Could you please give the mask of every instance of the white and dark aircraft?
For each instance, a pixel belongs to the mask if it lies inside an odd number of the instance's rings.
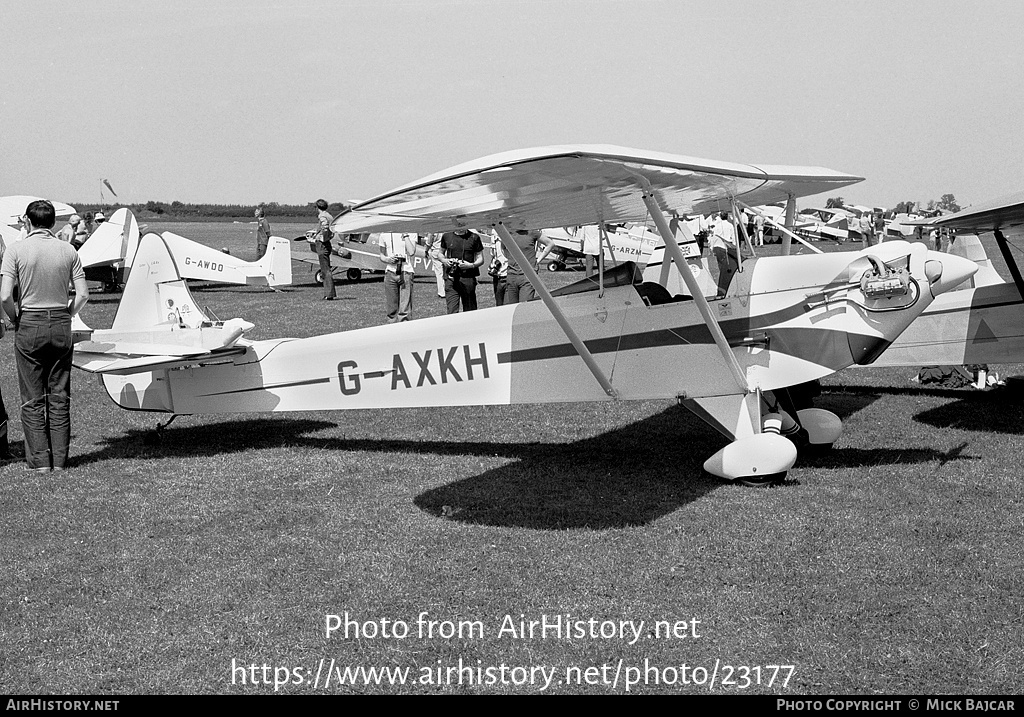
[[[441,232],[463,227],[492,227],[535,285],[542,300],[302,339],[245,340],[246,321],[210,322],[190,296],[163,238],[144,236],[111,330],[98,330],[75,348],[75,365],[100,374],[110,398],[126,409],[191,414],[448,406],[675,398],[718,429],[730,442],[704,463],[706,470],[723,478],[764,481],[784,475],[797,459],[796,444],[779,432],[798,433],[815,445],[831,445],[842,431],[839,418],[825,410],[795,408],[786,389],[852,365],[872,362],[940,293],[968,279],[977,267],[965,259],[931,251],[924,245],[892,242],[858,252],[755,258],[745,261],[723,300],[707,301],[677,242],[693,240],[686,223],[669,217],[713,212],[724,200],[757,205],[834,190],[861,179],[823,168],[742,165],[606,146],[563,146],[503,153],[451,168],[361,203],[339,216],[333,226],[341,232]],[[550,293],[512,240],[509,232],[562,226],[650,221],[657,227],[673,264],[658,271],[678,273],[690,296],[673,295],[660,283],[642,281],[634,264],[627,263]]]
[[[346,279],[353,282],[358,281],[366,274],[384,274],[385,264],[380,261],[380,248],[381,238],[379,233],[357,233],[355,234],[336,234],[332,241],[332,255],[331,260],[332,272],[336,274],[343,273]],[[416,276],[435,278],[433,270],[433,259],[424,251],[424,237],[417,237],[417,250],[413,262],[413,266]],[[313,253],[304,250],[293,256],[294,260],[308,265],[314,273],[315,282],[320,283],[322,278],[319,261]],[[307,242],[307,237],[298,237],[293,240],[300,243]]]
[[[266,254],[260,260],[248,262],[173,233],[164,231],[162,236],[183,278],[212,282],[276,287],[291,284],[291,246],[287,239],[271,236]],[[102,281],[109,290],[118,287],[129,276],[139,245],[139,226],[133,213],[128,208],[121,208],[112,213],[109,219],[99,226],[79,249],[79,256],[89,279]]]
[[[588,255],[596,257],[601,251],[608,265],[631,261],[643,267],[649,262],[654,251],[661,241],[658,234],[641,225],[618,225],[610,227],[601,227],[594,225],[583,226],[551,228],[542,231],[543,235],[553,242],[554,247],[549,255],[548,271],[559,271],[565,269],[570,261],[580,262]]]

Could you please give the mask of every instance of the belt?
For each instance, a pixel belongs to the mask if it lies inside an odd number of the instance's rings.
[[[42,315],[44,314],[48,316],[55,315],[69,315],[70,311],[66,306],[65,308],[43,309],[22,309],[18,315],[30,314],[37,315]]]

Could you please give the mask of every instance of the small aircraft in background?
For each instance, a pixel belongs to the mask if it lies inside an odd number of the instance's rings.
[[[821,168],[741,165],[609,146],[561,146],[503,153],[453,167],[364,202],[340,214],[332,226],[340,233],[387,232],[429,233],[490,226],[533,283],[542,300],[301,339],[246,340],[247,321],[211,322],[189,295],[163,237],[144,236],[112,327],[75,346],[74,365],[100,374],[109,396],[125,409],[183,414],[453,406],[675,398],[718,430],[730,441],[703,464],[706,470],[725,479],[764,482],[782,477],[797,460],[796,436],[818,446],[830,446],[841,433],[841,419],[826,410],[796,408],[788,388],[855,364],[871,363],[939,294],[971,277],[977,266],[965,259],[896,241],[857,252],[753,258],[744,262],[724,298],[707,300],[679,245],[696,243],[683,217],[712,212],[723,202],[759,205],[836,190],[861,178]],[[545,287],[509,232],[579,225],[654,222],[671,263],[657,269],[658,277],[675,271],[689,295],[672,295],[663,283],[645,281],[632,261],[607,269],[599,259],[598,274],[552,292]]]
[[[839,209],[812,207],[808,207],[800,210],[797,216],[794,231],[798,234],[813,241],[832,240],[842,243],[849,239],[849,213]]]
[[[545,229],[541,233],[553,242],[555,248],[549,253],[548,271],[560,271],[566,269],[570,262],[582,263],[588,255],[594,257],[603,251],[606,264],[612,265],[631,260],[641,266],[647,264],[661,240],[657,233],[642,225],[613,225],[602,227],[588,225]]]
[[[979,264],[979,271],[963,284],[937,298],[922,314],[875,362],[881,366],[917,366],[1018,363],[1024,360],[1024,279],[1008,238],[1024,235],[1024,191],[952,213],[928,219],[907,220],[914,229],[951,229],[957,232],[949,250]],[[1013,280],[1007,282],[992,266],[980,238],[989,233],[993,236]]]
[[[365,273],[384,274],[385,264],[380,261],[380,237],[378,233],[356,233],[354,234],[336,234],[332,239],[331,265],[332,271],[339,279],[342,272],[347,280],[353,282],[360,281]],[[417,250],[413,262],[415,276],[434,278],[433,258],[427,255],[424,248],[425,237],[417,236]],[[323,280],[318,259],[312,253],[308,256],[300,254],[293,254],[293,260],[306,264],[315,272],[314,280],[317,284]],[[308,242],[307,236],[294,238],[294,242]]]
[[[43,198],[27,195],[11,195],[7,196],[0,196],[0,237],[6,246],[23,238],[22,228],[23,230],[22,218],[29,204]],[[77,212],[73,206],[57,201],[48,200],[54,207],[57,220],[66,219]]]
[[[276,287],[291,284],[291,248],[288,239],[271,236],[265,256],[256,261],[248,262],[170,232],[163,232],[163,237],[184,278],[212,282]],[[79,249],[79,255],[88,279],[102,282],[106,291],[117,291],[129,275],[138,249],[140,230],[134,214],[128,208],[121,208],[112,213],[111,217],[97,228]]]

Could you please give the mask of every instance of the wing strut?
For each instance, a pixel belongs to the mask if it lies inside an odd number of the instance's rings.
[[[786,206],[785,215],[785,224],[787,229],[791,229],[795,226],[796,206],[796,198],[794,194],[789,194]],[[786,256],[790,255],[791,249],[790,233],[786,233],[783,237],[782,242],[782,255]]]
[[[547,288],[542,282],[534,270],[532,262],[528,261],[523,252],[515,242],[505,225],[498,221],[493,226],[501,239],[503,248],[513,256],[553,316],[568,339],[606,393],[610,396],[618,398],[618,394],[599,366],[589,350],[573,329]]]
[[[734,226],[739,228],[739,233],[742,237],[750,254],[755,257],[757,256],[749,237],[745,224],[740,220],[741,214],[739,207],[740,203],[734,197],[731,201],[731,209],[732,219]],[[737,257],[738,271],[742,272],[743,263],[739,256],[740,252],[740,248],[737,241]]]
[[[1024,279],[1014,257],[1011,252],[1005,236],[1000,229],[994,229],[994,236],[1005,262],[1019,293],[1024,297]]]
[[[655,222],[665,244],[665,251],[670,256],[701,314],[709,330],[741,390],[746,394],[750,390],[745,376],[706,299],[691,272],[671,230],[649,186],[644,186],[642,198]]]

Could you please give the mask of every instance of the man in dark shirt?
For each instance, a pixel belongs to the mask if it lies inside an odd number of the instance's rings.
[[[477,310],[476,287],[479,268],[483,263],[483,244],[479,235],[467,229],[461,229],[455,232],[449,232],[442,235],[440,249],[445,267],[445,295],[448,314],[459,313],[460,303],[463,311]]]
[[[554,247],[554,242],[539,231],[518,230],[511,235],[513,240],[527,259],[533,262],[534,271]],[[510,255],[508,261],[507,282],[504,302],[509,304],[530,301],[536,297],[536,291],[523,270],[514,257]]]

